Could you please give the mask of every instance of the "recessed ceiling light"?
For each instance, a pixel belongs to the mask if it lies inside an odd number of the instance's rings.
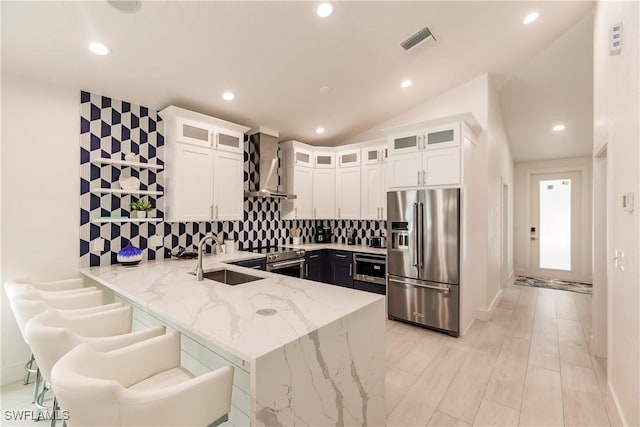
[[[412,85],[412,81],[408,79],[406,79],[401,82],[401,87],[403,88],[407,88],[411,86]]]
[[[555,132],[563,131],[565,129],[565,125],[561,124],[556,124],[558,125],[553,126],[552,130]]]
[[[322,127],[318,127],[317,129],[316,127],[316,132],[317,134],[321,134],[325,132],[325,129]]]
[[[333,7],[331,3],[330,3],[324,2],[326,3],[322,3],[317,7],[316,11],[317,15],[323,18],[327,17],[331,15],[333,11]]]
[[[523,20],[523,24],[527,25],[533,22],[539,17],[539,13],[537,12],[530,12]]]
[[[88,47],[91,52],[97,55],[99,55],[103,56],[108,54],[109,50],[107,46],[101,43],[96,42],[92,42]]]
[[[321,88],[320,86],[320,90],[319,88],[320,93],[325,94],[329,92],[330,90],[331,89],[327,86],[322,86]]]
[[[116,9],[123,12],[130,13],[137,12],[140,8],[140,0],[107,0],[107,3]]]
[[[224,100],[230,101],[235,99],[235,94],[232,92],[229,91],[224,93],[223,94],[222,96]]]

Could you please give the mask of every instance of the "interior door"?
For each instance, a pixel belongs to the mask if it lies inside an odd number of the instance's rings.
[[[581,208],[581,172],[576,172],[536,174],[531,176],[531,222],[529,230],[531,253],[531,275],[539,277],[575,281],[580,281],[581,265],[581,237],[580,233],[582,221]]]

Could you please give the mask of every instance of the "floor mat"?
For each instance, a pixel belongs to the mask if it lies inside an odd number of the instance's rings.
[[[577,282],[565,281],[553,279],[546,279],[524,276],[517,276],[515,280],[514,284],[522,286],[528,286],[553,289],[575,292],[587,294],[592,294],[592,285],[590,284]]]

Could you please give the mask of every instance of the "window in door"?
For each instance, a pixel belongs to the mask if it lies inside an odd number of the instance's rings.
[[[568,271],[572,271],[571,258],[571,241],[572,219],[571,205],[572,197],[572,179],[555,179],[553,180],[540,180],[539,187],[540,225],[539,268]]]

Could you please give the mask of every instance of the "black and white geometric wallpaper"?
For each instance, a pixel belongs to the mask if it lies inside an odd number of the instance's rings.
[[[119,188],[118,181],[122,173],[138,178],[141,190],[164,192],[164,170],[140,169],[96,163],[95,158],[106,158],[122,160],[125,153],[132,153],[138,156],[138,162],[164,164],[164,148],[163,123],[156,110],[82,91],[80,109],[80,257],[82,266],[97,266],[117,263],[117,252],[129,242],[142,250],[144,260],[167,258],[180,247],[193,248],[206,233],[213,232],[227,239],[234,239],[239,250],[268,245],[274,246],[292,243],[288,232],[293,228],[301,228],[301,242],[312,242],[316,223],[328,224],[333,228],[333,242],[346,243],[347,228],[356,229],[357,243],[367,244],[367,238],[385,228],[385,221],[353,220],[280,220],[279,201],[275,199],[244,199],[244,221],[179,222],[144,222],[96,223],[102,217],[129,217],[131,202],[143,196],[154,206],[153,217],[164,218],[164,196],[160,195],[100,194],[96,188]],[[255,147],[246,140],[244,158],[244,190],[257,187],[258,177],[255,166],[259,164]],[[104,251],[92,251],[94,241],[100,237],[104,240]],[[151,247],[149,239],[153,236],[160,236],[164,246]],[[208,244],[206,249],[209,253],[212,247]]]

